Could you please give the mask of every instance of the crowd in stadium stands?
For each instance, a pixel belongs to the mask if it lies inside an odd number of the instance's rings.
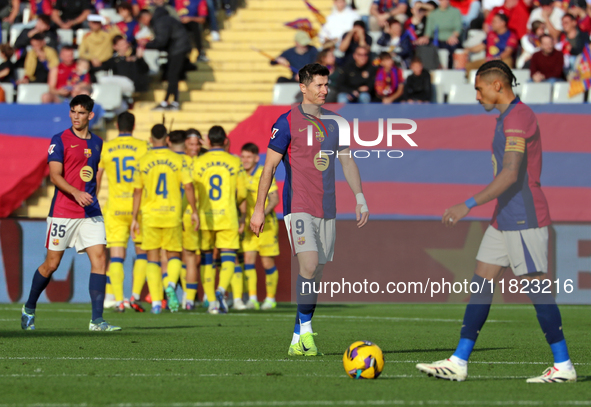
[[[207,62],[202,39],[202,33],[207,23],[213,41],[220,41],[216,11],[222,7],[228,17],[234,13],[238,5],[238,0],[32,0],[0,0],[0,15],[4,37],[0,39],[0,81],[17,85],[25,83],[47,83],[50,91],[42,97],[43,103],[59,103],[78,94],[90,94],[93,83],[116,83],[122,90],[124,98],[131,98],[132,93],[147,91],[149,80],[149,67],[144,58],[144,49],[154,49],[167,52],[170,69],[164,67],[164,77],[168,82],[167,99],[158,105],[157,109],[178,110],[178,82],[183,79],[186,71],[196,68],[188,61],[188,54],[193,47],[198,51],[198,61]],[[86,30],[80,39],[77,34],[78,29]],[[30,21],[22,22],[25,15],[30,15]],[[8,33],[16,38],[5,38]],[[112,13],[101,12],[111,9]]]
[[[395,0],[334,0],[334,6],[318,36],[321,46],[316,61],[329,67],[331,93],[328,98],[329,102],[356,103],[430,102],[431,88],[429,71],[436,69],[465,69],[467,78],[470,70],[477,69],[488,60],[501,59],[513,68],[530,69],[532,82],[552,82],[566,80],[570,71],[574,69],[576,59],[588,44],[591,31],[591,1],[581,0]],[[281,78],[280,81],[298,81],[296,72],[308,62],[315,53],[302,33],[296,34],[296,47],[287,50],[271,63],[278,63],[291,68],[294,73],[292,79]],[[440,48],[448,51],[448,60],[439,60]],[[404,80],[402,72],[408,68],[413,72]]]

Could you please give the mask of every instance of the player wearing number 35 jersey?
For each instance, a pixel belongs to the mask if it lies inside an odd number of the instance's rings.
[[[210,302],[209,307],[209,313],[227,313],[227,306],[224,299],[225,293],[230,284],[235,270],[236,252],[240,244],[238,231],[239,227],[237,206],[246,199],[246,181],[244,169],[239,158],[224,151],[223,147],[227,141],[226,133],[221,126],[212,126],[204,140],[211,147],[208,152],[203,155],[194,158],[193,167],[193,177],[197,185],[199,204],[199,215],[201,230],[201,250],[202,254],[201,269],[204,290]],[[213,248],[220,249],[222,265],[220,273],[218,290],[215,290],[215,271],[213,267]]]
[[[48,152],[50,178],[56,187],[47,221],[48,225],[45,243],[47,254],[45,261],[37,270],[34,275],[28,300],[22,309],[21,322],[22,329],[35,330],[35,312],[38,299],[47,286],[53,273],[57,270],[66,248],[75,247],[79,253],[86,252],[91,263],[91,273],[89,281],[89,290],[92,306],[92,318],[88,328],[93,331],[116,331],[122,329],[109,324],[102,318],[106,283],[105,266],[106,255],[105,250],[106,239],[103,218],[96,194],[96,176],[103,143],[101,139],[89,131],[89,123],[93,116],[94,101],[88,95],[79,95],[70,102],[70,116],[72,127],[53,137]]]

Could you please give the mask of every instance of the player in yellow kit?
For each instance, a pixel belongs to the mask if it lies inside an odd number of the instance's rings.
[[[149,144],[132,136],[135,125],[135,118],[133,114],[128,112],[123,112],[117,117],[118,137],[105,143],[102,152],[97,175],[98,190],[100,187],[103,175],[105,172],[108,180],[108,199],[104,214],[107,242],[107,246],[110,250],[110,263],[107,273],[108,280],[116,303],[116,311],[125,312],[123,287],[124,275],[123,264],[125,257],[132,219],[133,191],[133,179],[134,171],[139,160],[149,149]],[[137,256],[133,270],[133,287],[130,305],[136,312],[145,312],[139,302],[141,290],[145,281],[147,261],[146,252],[140,248],[141,239],[139,237],[134,240]]]
[[[152,313],[159,314],[162,308],[162,278],[160,260],[160,249],[166,250],[168,260],[167,271],[170,278],[178,280],[182,267],[181,257],[182,245],[182,193],[180,189],[184,188],[188,203],[194,211],[192,218],[195,230],[199,225],[199,220],[196,212],[195,193],[189,168],[183,157],[167,148],[166,131],[164,125],[156,125],[152,130],[152,150],[140,159],[134,179],[134,187],[132,233],[134,237],[139,233],[138,215],[140,208],[142,215],[142,249],[146,250],[148,259],[147,274],[148,284],[152,300]],[[171,295],[171,286],[165,288],[169,299],[168,306],[173,312],[178,310],[179,303],[170,300],[176,299],[176,295]]]
[[[207,153],[194,159],[193,172],[193,177],[197,184],[199,203],[199,215],[201,231],[201,249],[202,253],[201,270],[204,279],[203,288],[209,300],[209,312],[214,314],[219,313],[226,313],[228,309],[224,297],[233,276],[236,257],[236,251],[239,247],[237,204],[241,203],[246,197],[245,175],[240,159],[224,151],[223,147],[227,139],[224,129],[220,126],[213,126],[209,131],[205,141],[211,148]],[[213,248],[220,249],[222,263],[218,289],[215,291],[215,271],[213,267]]]
[[[260,309],[272,309],[276,307],[275,297],[278,281],[278,272],[273,258],[279,255],[278,232],[279,231],[277,217],[274,211],[275,206],[279,203],[278,188],[273,178],[265,206],[265,227],[258,237],[254,234],[250,228],[246,228],[242,245],[244,253],[244,263],[245,275],[248,281],[249,300],[245,306],[250,309],[258,309],[257,288],[257,278],[255,264],[257,253],[261,256],[261,261],[266,273],[266,297]],[[241,160],[247,176],[247,194],[246,225],[250,224],[250,218],[253,213],[256,202],[259,184],[263,167],[259,165],[259,149],[254,143],[246,143],[241,150]]]

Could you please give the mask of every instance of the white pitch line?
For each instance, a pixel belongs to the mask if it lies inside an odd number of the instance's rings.
[[[274,359],[232,359],[210,358],[127,358],[105,357],[32,357],[26,356],[12,357],[0,356],[0,360],[77,360],[100,361],[142,361],[165,362],[258,362],[266,363],[273,362],[304,362],[308,363],[319,362],[324,362],[341,363],[341,360],[335,359],[325,359],[321,357],[313,358],[296,358]],[[525,361],[521,362],[503,361],[470,361],[471,364],[487,364],[510,365],[550,365],[552,362],[529,362]],[[388,360],[389,363],[425,363],[425,360]],[[577,365],[586,366],[591,365],[591,363],[578,362],[572,364]]]
[[[461,406],[474,405],[497,406],[591,406],[591,400],[569,400],[555,401],[533,400],[501,400],[497,401],[487,400],[291,400],[287,401],[279,400],[258,400],[241,402],[225,401],[219,401],[180,403],[116,403],[106,405],[110,407],[158,407],[162,406],[179,407],[253,407],[257,406],[286,407],[307,406],[311,405],[330,406],[421,406],[429,405],[438,406],[442,405]],[[38,403],[24,404],[0,404],[1,407],[91,407],[92,403]]]

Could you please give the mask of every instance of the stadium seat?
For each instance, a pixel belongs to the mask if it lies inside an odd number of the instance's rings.
[[[445,95],[448,95],[452,84],[465,84],[465,70],[444,70],[436,70],[432,71],[432,83],[436,91],[436,99],[437,103],[445,103]]]
[[[521,90],[521,94],[520,98],[524,103],[535,104],[546,104],[551,102],[552,85],[549,83],[539,83],[527,82],[522,85]]]
[[[17,81],[23,78],[24,78],[25,74],[25,69],[23,68],[17,68],[15,72],[16,72],[16,79]]]
[[[373,53],[378,54],[380,50],[382,47],[381,46],[377,44],[378,39],[381,37],[382,33],[381,31],[369,31],[368,34],[372,39],[372,45],[370,51]]]
[[[72,45],[74,40],[74,34],[73,30],[69,29],[57,29],[57,34],[60,46],[61,45]]]
[[[10,46],[14,46],[14,44],[16,40],[24,28],[25,28],[23,24],[19,24],[14,26],[10,29],[10,43],[9,41]]]
[[[18,86],[17,91],[17,103],[22,104],[41,104],[41,99],[43,94],[49,92],[49,86],[46,84],[40,84],[34,83],[32,84],[22,84]]]
[[[293,103],[296,101],[296,97],[300,91],[299,83],[282,83],[274,85],[273,96],[273,105],[288,105]]]
[[[1,39],[0,43],[7,43],[8,37],[7,39],[8,33],[8,31],[3,29],[2,31],[1,29]]]
[[[79,47],[82,42],[82,40],[86,34],[91,30],[87,29],[81,29],[83,28],[76,30],[76,43]]]
[[[578,103],[584,103],[584,93],[580,93],[572,97],[569,97],[569,90],[570,86],[569,82],[556,82],[553,87],[553,91],[552,102],[555,103],[569,104]]]
[[[157,50],[147,49],[144,51],[144,55],[143,57],[145,62],[146,62],[150,69],[150,74],[154,75],[159,73],[160,67],[158,60],[160,55],[160,51]]]
[[[408,69],[404,69],[403,72],[403,77],[405,81],[412,73],[412,70]]]
[[[99,104],[106,112],[113,112],[121,106],[122,102],[122,94],[121,90],[117,85],[111,84],[94,84],[93,89],[92,97],[98,105]],[[106,115],[107,116],[114,117],[114,114]]]
[[[474,70],[470,70],[469,78],[468,82],[469,84],[474,85],[475,83],[475,79],[477,71],[477,69],[472,69]]]
[[[477,104],[476,96],[476,92],[472,84],[451,84],[450,90],[447,103],[452,104]]]
[[[447,49],[438,49],[438,53],[440,64],[443,69],[447,69],[448,66],[449,52]]]
[[[463,47],[465,48],[469,48],[482,43],[486,38],[487,34],[482,30],[476,29],[472,29],[467,32],[467,37],[465,41],[463,43]]]
[[[14,85],[11,83],[0,83],[0,84],[4,90],[5,94],[5,99],[7,104],[12,104],[14,101]]]

